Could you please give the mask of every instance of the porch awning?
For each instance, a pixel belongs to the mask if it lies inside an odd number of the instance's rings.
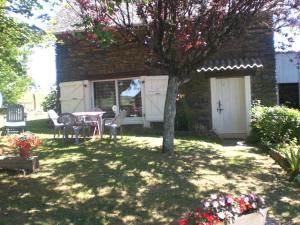
[[[220,71],[235,70],[254,69],[261,68],[264,66],[259,58],[241,58],[233,59],[227,58],[229,59],[213,60],[209,60],[205,62],[202,66],[197,69],[197,72],[211,72]]]

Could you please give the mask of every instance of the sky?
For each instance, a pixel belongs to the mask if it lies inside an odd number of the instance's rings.
[[[29,67],[28,73],[33,79],[37,87],[38,86],[44,90],[49,91],[51,87],[55,86],[56,78],[55,53],[55,49],[54,46],[49,46],[51,47],[43,48],[34,48],[33,53],[29,59]],[[300,33],[299,35],[294,37],[294,42],[291,48],[286,49],[285,51],[300,51]],[[275,46],[278,41],[282,40],[282,38],[279,34],[275,34],[275,39],[274,37],[275,44]]]
[[[41,88],[42,89],[48,91],[51,87],[55,85],[56,79],[56,75],[55,54],[55,50],[53,46],[45,48],[34,48],[33,53],[29,59],[28,73],[33,79],[35,84]]]

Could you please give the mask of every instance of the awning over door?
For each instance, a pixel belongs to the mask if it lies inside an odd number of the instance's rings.
[[[210,60],[206,61],[202,66],[197,69],[197,72],[211,72],[224,71],[237,70],[254,69],[263,68],[263,64],[259,58],[232,58],[234,59],[227,58],[229,59]]]

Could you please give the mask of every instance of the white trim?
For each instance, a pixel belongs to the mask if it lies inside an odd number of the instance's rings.
[[[248,136],[250,132],[251,113],[250,115],[251,111],[251,78],[249,75],[244,77],[245,85],[245,103],[246,121],[246,129]]]
[[[91,81],[92,83],[97,82],[111,81],[122,80],[128,80],[137,79],[141,79],[142,76],[133,76],[135,77],[123,78],[109,79],[94,80]]]
[[[142,106],[142,110],[143,126],[146,128],[150,128],[150,122],[146,120],[145,115],[145,76],[141,76],[140,81],[141,79],[141,94]]]
[[[216,98],[216,78],[210,78],[211,96],[211,103],[212,119],[212,128],[215,132],[216,130],[216,123],[215,125],[216,119],[216,113],[217,113],[214,107],[215,107],[216,103],[217,105]]]

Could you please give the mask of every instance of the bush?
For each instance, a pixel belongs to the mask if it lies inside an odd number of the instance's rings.
[[[268,107],[262,106],[258,104],[253,107],[251,111],[251,132],[248,140],[252,143],[268,145],[281,145],[285,143],[290,143],[294,138],[299,145],[300,141],[300,111],[282,106]]]
[[[300,176],[300,146],[295,143],[297,142],[293,141],[290,144],[284,147],[279,148],[278,150],[282,153],[283,153],[289,164],[289,170],[290,176],[292,180],[296,178],[299,174]]]
[[[58,101],[57,96],[57,92],[56,90],[52,90],[45,98],[45,100],[41,103],[41,107],[42,106],[44,111],[47,111],[51,109],[55,110],[57,113],[59,110],[57,104]]]

